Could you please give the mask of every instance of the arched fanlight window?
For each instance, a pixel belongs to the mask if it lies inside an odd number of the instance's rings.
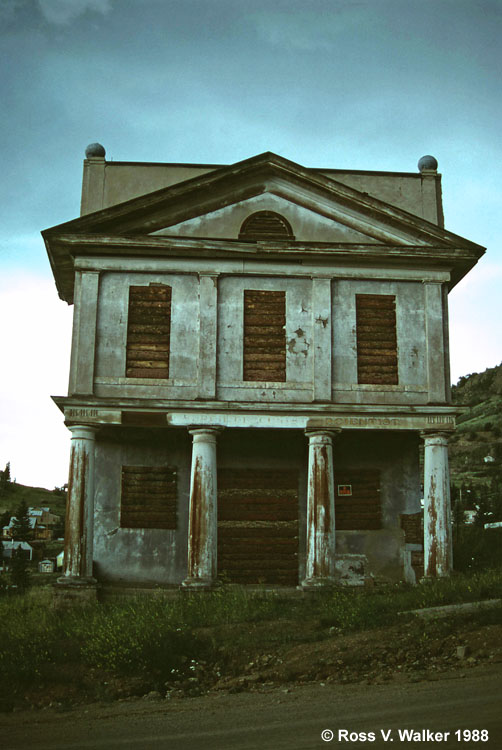
[[[276,212],[268,211],[259,211],[248,216],[242,225],[239,235],[239,239],[248,240],[293,240],[295,239],[289,222],[282,216]]]

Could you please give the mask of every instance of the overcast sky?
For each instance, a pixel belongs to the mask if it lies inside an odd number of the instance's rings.
[[[67,481],[69,434],[50,396],[66,394],[72,309],[58,298],[39,231],[78,216],[83,154],[88,143],[98,141],[106,147],[107,160],[230,163],[270,150],[309,167],[404,171],[417,171],[417,160],[426,153],[436,156],[442,176],[446,228],[488,248],[486,256],[450,296],[452,379],[499,364],[502,358],[502,320],[501,81],[502,0],[0,0],[1,75],[0,316],[1,334],[0,469],[10,460],[13,477],[19,482],[52,488]]]

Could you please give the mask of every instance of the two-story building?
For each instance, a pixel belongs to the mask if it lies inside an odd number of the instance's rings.
[[[211,587],[219,576],[232,582],[310,587],[372,576],[379,580],[415,580],[412,555],[424,551],[426,576],[448,576],[452,563],[447,440],[455,424],[455,409],[451,406],[448,339],[448,293],[475,264],[485,249],[444,229],[440,177],[434,157],[422,157],[418,172],[398,173],[306,168],[268,152],[229,166],[106,161],[103,146],[91,144],[84,163],[81,217],[42,232],[61,299],[75,306],[69,395],[54,398],[72,435],[63,584],[74,586],[100,581]],[[415,532],[424,496],[424,547]],[[424,444],[424,472],[418,464],[421,440]]]

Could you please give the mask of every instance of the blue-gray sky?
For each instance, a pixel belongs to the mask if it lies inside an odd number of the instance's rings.
[[[39,231],[78,216],[83,155],[87,144],[98,140],[106,147],[108,160],[231,163],[270,149],[305,166],[415,172],[418,159],[429,152],[437,158],[443,178],[445,222],[449,230],[488,247],[488,254],[451,295],[452,379],[501,362],[502,275],[500,166],[501,162],[502,0],[1,0],[0,9],[2,179],[0,183],[0,314],[4,362],[1,372],[0,469],[10,460],[17,481],[51,487],[66,481],[68,437],[60,415],[48,396],[66,393],[72,311],[57,296]]]

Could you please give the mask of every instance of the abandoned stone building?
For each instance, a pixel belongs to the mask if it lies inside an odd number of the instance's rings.
[[[54,398],[72,435],[63,585],[93,585],[96,580],[117,584],[210,587],[219,579],[236,583],[313,587],[333,582],[362,582],[365,577],[393,581],[448,575],[452,564],[447,439],[454,428],[456,409],[451,405],[448,338],[448,293],[479,260],[485,249],[444,229],[438,162],[430,155],[420,159],[417,173],[306,168],[268,152],[229,166],[106,161],[104,147],[92,143],[84,161],[81,217],[42,232],[61,299],[75,306],[69,394]],[[424,501],[424,534],[420,533],[421,497]],[[424,470],[420,471],[419,446],[424,445]]]

